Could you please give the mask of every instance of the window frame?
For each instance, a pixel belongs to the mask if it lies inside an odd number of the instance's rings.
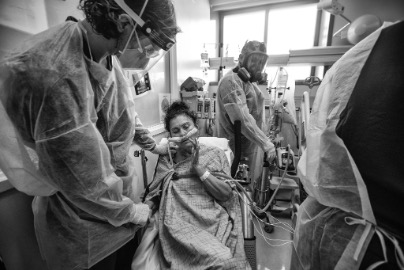
[[[270,9],[279,8],[283,8],[299,6],[316,3],[312,1],[300,1],[302,2],[278,3],[270,4],[239,9],[218,11],[219,15],[219,37],[218,56],[223,58],[224,54],[223,30],[224,24],[224,17],[230,15],[249,13],[265,9],[265,14],[264,37],[264,42],[267,43],[268,33],[268,18]],[[322,11],[318,9],[317,14],[313,44],[313,47],[317,47],[319,44],[320,35],[322,18]],[[317,66],[311,66],[310,71],[310,76],[315,76],[317,70]],[[328,70],[329,66],[324,66],[324,74]],[[330,27],[332,27],[332,22],[330,22]],[[328,46],[329,41],[326,45]],[[329,34],[328,37],[329,40]]]

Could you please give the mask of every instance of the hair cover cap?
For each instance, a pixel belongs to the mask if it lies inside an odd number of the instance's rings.
[[[242,55],[246,55],[253,52],[260,52],[265,53],[267,52],[265,43],[253,40],[254,41],[247,41],[244,45],[241,52]]]

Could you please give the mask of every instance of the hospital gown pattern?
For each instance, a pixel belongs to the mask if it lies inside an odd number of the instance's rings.
[[[154,181],[151,185],[147,199],[158,196],[162,187],[161,193],[159,229],[159,235],[165,262],[163,262],[164,268],[179,269],[250,269],[244,250],[244,246],[239,201],[235,192],[229,201],[219,202],[209,195],[200,179],[191,170],[192,157],[176,164],[172,167],[167,156],[160,156]],[[229,174],[230,168],[224,152],[217,148],[201,145],[199,162],[207,167],[210,172],[219,172]]]

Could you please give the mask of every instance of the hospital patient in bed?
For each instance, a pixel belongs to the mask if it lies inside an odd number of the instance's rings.
[[[165,123],[166,130],[170,133],[170,141],[176,143],[176,154],[160,156],[153,181],[144,202],[159,212],[158,229],[160,248],[160,267],[164,269],[251,269],[245,254],[239,200],[230,183],[225,182],[230,172],[230,167],[224,151],[216,147],[198,143],[195,113],[190,110],[187,104],[177,101],[170,106],[166,114]]]

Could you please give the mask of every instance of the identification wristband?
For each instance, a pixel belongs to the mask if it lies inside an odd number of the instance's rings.
[[[201,177],[200,175],[200,179],[203,183],[211,174],[208,170],[206,171],[205,172]]]

